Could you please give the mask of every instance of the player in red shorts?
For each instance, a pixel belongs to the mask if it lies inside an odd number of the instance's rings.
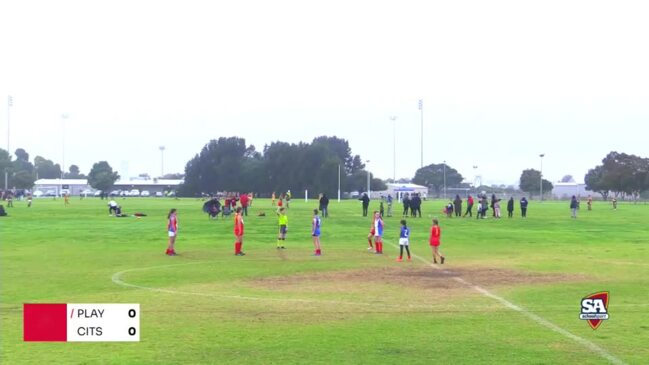
[[[168,243],[168,247],[165,254],[171,256],[175,256],[176,254],[174,246],[177,235],[177,229],[178,231],[177,223],[176,208],[170,210],[168,214],[168,235],[169,239]]]
[[[234,224],[235,246],[235,256],[242,256],[246,254],[242,250],[243,238],[244,232],[244,223],[243,218],[241,214],[242,208],[238,206],[234,219]]]
[[[433,225],[431,229],[431,235],[429,243],[433,250],[433,263],[437,264],[437,257],[441,258],[439,263],[444,264],[445,258],[439,250],[440,243],[441,231],[438,220],[433,218]]]
[[[373,239],[375,235],[375,219],[377,211],[374,211],[373,217],[370,229],[370,231],[367,238],[368,239],[368,243],[369,245],[368,250],[372,250],[374,249],[373,244]]]

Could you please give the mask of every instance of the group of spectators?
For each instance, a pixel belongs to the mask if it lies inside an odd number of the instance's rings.
[[[242,215],[248,216],[248,207],[252,206],[253,197],[253,193],[235,193],[229,192],[222,195],[223,203],[220,202],[221,196],[215,195],[211,197],[208,201],[203,204],[203,211],[209,215],[213,219],[217,219],[219,215],[224,216],[229,215],[236,210],[237,206],[242,207]]]
[[[459,195],[456,195],[455,199],[448,202],[444,209],[444,212],[449,218],[453,216],[460,217],[473,216],[473,208],[477,200],[477,219],[485,219],[490,208],[492,212],[492,217],[497,218],[501,218],[501,203],[502,199],[498,198],[493,193],[489,202],[487,195],[485,192],[478,194],[476,200],[469,194],[466,201],[467,205],[466,212],[462,216],[462,209],[463,201]],[[522,197],[519,202],[522,217],[526,219],[527,208],[529,203],[526,197]],[[507,203],[507,210],[509,219],[513,217],[515,202],[513,197],[510,197]]]

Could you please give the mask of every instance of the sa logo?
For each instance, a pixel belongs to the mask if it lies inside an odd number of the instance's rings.
[[[609,318],[608,310],[609,292],[600,292],[589,295],[581,300],[581,309],[580,320],[587,320],[593,330],[597,329],[603,320],[608,320]]]

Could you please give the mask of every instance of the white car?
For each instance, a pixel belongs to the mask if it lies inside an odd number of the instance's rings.
[[[88,195],[92,196],[94,193],[93,191],[89,189],[86,189],[82,191],[81,190],[80,195],[84,196],[88,196]]]
[[[140,196],[144,197],[148,197],[150,196],[150,192],[146,190],[143,190],[140,194]]]
[[[155,192],[155,196],[158,197],[163,197],[163,193],[159,191],[157,192]]]
[[[129,196],[140,196],[140,191],[137,189],[132,189],[129,194]]]
[[[96,197],[99,197],[102,193],[102,191],[100,190],[96,190],[98,191],[95,191],[93,195]]]
[[[46,194],[45,193],[41,191],[37,190],[38,191],[34,191],[32,195],[37,198],[41,197]]]

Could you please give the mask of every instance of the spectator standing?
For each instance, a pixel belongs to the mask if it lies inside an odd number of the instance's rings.
[[[391,195],[389,194],[388,193],[387,200],[387,215],[388,217],[392,217],[392,209],[393,199]]]
[[[362,211],[363,217],[366,217],[368,213],[368,209],[370,200],[367,194],[368,193],[364,193],[361,198],[358,199],[362,202]]]
[[[242,210],[242,215],[247,216],[248,216],[249,196],[248,194],[244,193],[245,194],[240,194],[240,202]]]
[[[410,208],[410,199],[409,194],[404,194],[406,195],[402,198],[403,208],[403,215],[402,213],[403,218],[406,218],[408,215]]]
[[[470,194],[467,199],[467,209],[464,215],[465,218],[467,214],[471,217],[472,217],[472,209],[474,204],[474,200],[472,196]]]
[[[520,201],[520,205],[522,217],[525,218],[526,218],[528,203],[527,199],[524,197],[522,197]]]
[[[455,214],[456,217],[461,217],[462,207],[462,200],[459,195],[460,194],[456,194],[455,200],[453,201]]]
[[[510,197],[507,204],[508,218],[512,218],[513,217],[514,205],[514,201],[513,197]]]
[[[319,203],[321,212],[322,212],[322,218],[327,218],[328,216],[328,211],[329,199],[324,192],[321,196]]]
[[[577,211],[579,207],[579,202],[574,194],[571,199],[570,205],[571,213],[571,218],[577,218]]]

